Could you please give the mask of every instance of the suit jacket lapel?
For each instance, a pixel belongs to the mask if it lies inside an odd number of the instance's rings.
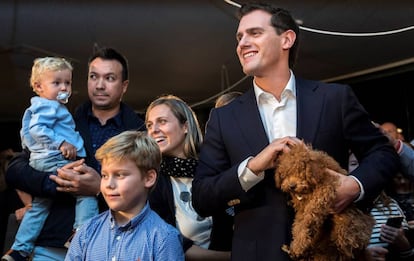
[[[307,142],[313,142],[317,134],[317,130],[321,119],[321,114],[324,102],[324,96],[317,93],[318,89],[318,86],[315,82],[303,80],[296,78],[297,105],[297,137],[304,139]]]
[[[240,124],[239,128],[252,151],[256,154],[269,144],[268,138],[264,129],[263,125],[257,105],[255,96],[253,88],[250,88],[245,95],[241,97],[238,101],[240,106],[235,106],[233,112],[236,121]]]
[[[319,90],[317,82],[303,80],[299,78],[296,78],[297,104],[297,137],[303,139],[307,142],[313,142],[317,134],[317,130],[321,119],[321,115],[325,97],[316,92]],[[269,144],[268,138],[263,126],[257,104],[253,88],[250,88],[238,101],[240,106],[234,106],[233,114],[236,120],[236,122],[240,124],[238,127],[242,133],[250,147],[253,153],[259,153],[263,148]]]

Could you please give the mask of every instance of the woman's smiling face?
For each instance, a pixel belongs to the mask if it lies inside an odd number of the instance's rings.
[[[184,145],[185,139],[187,132],[187,124],[181,124],[177,118],[168,106],[164,104],[153,106],[147,114],[147,122],[146,122],[148,133],[152,138],[156,140],[158,144],[163,155],[173,156],[183,158],[185,158],[184,151]]]

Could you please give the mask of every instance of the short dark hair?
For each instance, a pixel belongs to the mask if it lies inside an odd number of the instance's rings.
[[[296,39],[293,45],[290,49],[289,60],[289,64],[290,68],[294,67],[297,55],[299,43],[299,27],[295,20],[290,13],[290,12],[282,8],[276,6],[270,3],[265,3],[253,2],[249,3],[243,4],[239,10],[238,14],[238,18],[240,19],[247,14],[253,11],[257,10],[261,10],[271,14],[271,24],[275,29],[277,34],[279,35],[288,30],[293,30],[296,34]]]
[[[122,81],[128,80],[129,75],[128,74],[128,62],[125,56],[124,56],[116,50],[112,48],[103,47],[96,50],[89,59],[88,62],[88,66],[89,66],[91,62],[97,58],[100,58],[104,60],[115,60],[121,63],[122,67]]]

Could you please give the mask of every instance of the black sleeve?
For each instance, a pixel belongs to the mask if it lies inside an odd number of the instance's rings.
[[[34,196],[47,197],[51,197],[55,196],[57,192],[56,188],[57,184],[51,180],[50,180],[49,176],[57,173],[50,172],[46,172],[38,171],[32,168],[29,164],[29,151],[24,150],[16,154],[11,160],[6,171],[6,181],[9,186],[26,192]]]

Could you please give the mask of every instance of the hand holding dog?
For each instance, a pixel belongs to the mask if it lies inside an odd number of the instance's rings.
[[[292,226],[292,239],[289,245],[283,245],[282,250],[288,253],[292,260],[359,260],[369,243],[370,237],[375,220],[370,215],[363,212],[351,203],[357,197],[359,190],[358,182],[352,177],[348,177],[348,172],[340,166],[337,161],[324,152],[303,144],[290,147],[290,152],[281,154],[278,158],[278,165],[275,171],[275,186],[282,191],[289,194],[289,202],[295,211],[295,217]],[[340,207],[340,212],[331,212],[337,202]]]
[[[337,175],[339,179],[339,185],[336,191],[336,199],[333,206],[333,210],[336,214],[341,212],[348,206],[357,198],[361,191],[359,185],[356,180],[352,177],[350,176],[346,176],[338,172],[329,169],[325,170],[330,174],[333,175]]]
[[[303,141],[295,137],[291,137],[286,137],[280,138],[274,140],[267,146],[257,155],[248,161],[247,168],[257,175],[267,169],[271,169],[276,167],[276,163],[279,153],[285,153],[290,151],[290,147],[299,144],[303,143]]]

